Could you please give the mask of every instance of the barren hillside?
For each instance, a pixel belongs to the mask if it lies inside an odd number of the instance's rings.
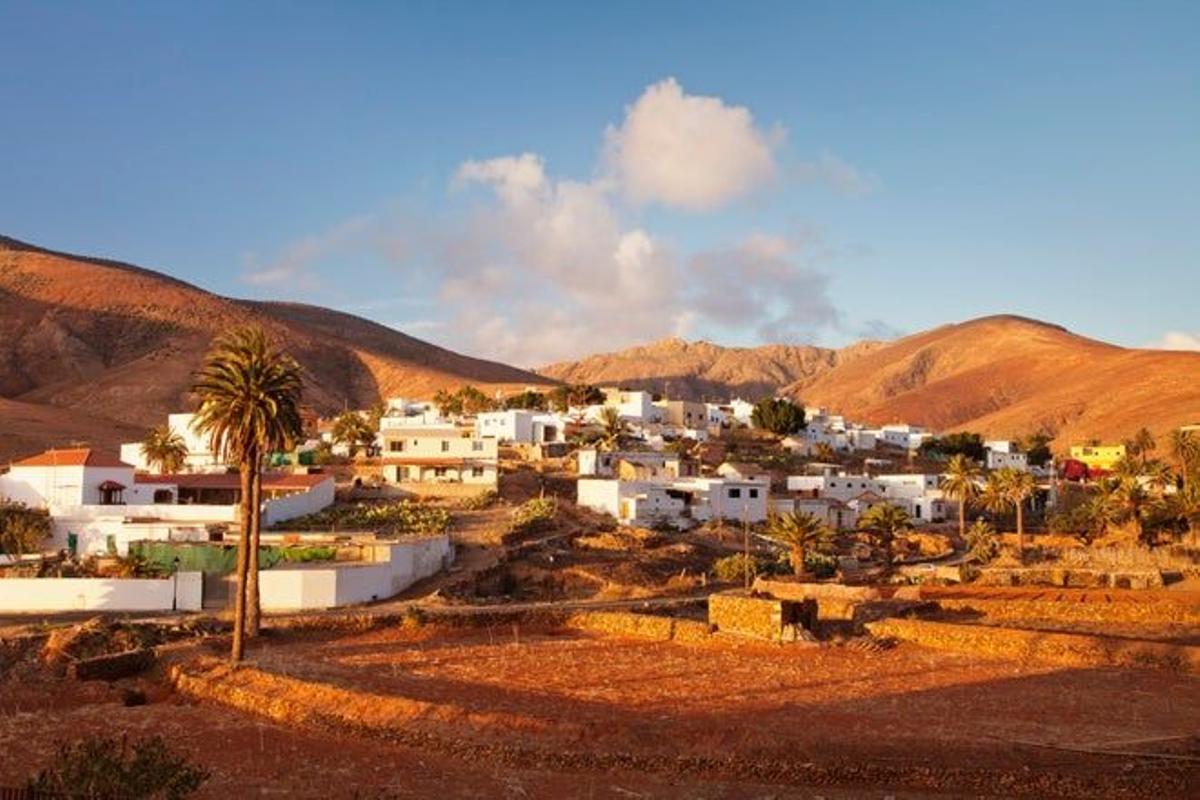
[[[387,396],[427,397],[440,388],[454,388],[469,382],[491,389],[545,383],[547,379],[502,364],[466,357],[348,314],[302,305],[242,301],[221,297],[154,271],[112,261],[61,254],[0,236],[0,398],[19,402],[0,404],[0,460],[32,448],[73,440],[109,441],[114,430],[140,430],[161,420],[167,412],[191,408],[188,392],[193,373],[214,336],[237,324],[261,325],[300,361],[307,374],[305,401],[323,413],[348,405],[363,408]]]
[[[756,399],[790,385],[812,381],[837,366],[883,345],[876,342],[863,342],[840,351],[809,345],[768,345],[751,348],[724,347],[704,341],[690,342],[677,338],[669,338],[647,345],[589,357],[579,361],[553,364],[539,369],[540,374],[565,382],[625,386],[645,389],[691,399],[740,397]]]
[[[879,423],[904,420],[942,429],[971,429],[993,436],[1017,436],[1040,431],[1055,435],[1061,446],[1090,438],[1112,439],[1129,435],[1143,425],[1161,435],[1183,423],[1200,420],[1200,354],[1127,349],[1078,336],[1058,326],[1014,316],[995,316],[944,326],[898,340],[824,374],[814,381],[795,384],[787,390],[808,402],[835,407],[853,417]]]

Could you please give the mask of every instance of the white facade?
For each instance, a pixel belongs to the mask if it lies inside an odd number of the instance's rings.
[[[655,406],[652,393],[640,390],[625,390],[609,387],[601,390],[605,396],[604,406],[616,409],[619,415],[624,419],[649,422],[662,420],[662,409]]]
[[[1025,472],[1030,470],[1026,454],[1018,452],[1014,442],[1000,440],[998,441],[988,441],[984,443],[985,451],[985,466],[990,470],[1010,468]]]
[[[931,437],[931,433],[919,427],[906,424],[883,425],[880,429],[880,441],[885,444],[909,450],[917,450],[923,442]]]
[[[478,438],[493,438],[503,443],[534,444],[565,441],[565,421],[555,414],[531,410],[514,409],[501,411],[479,413],[475,420],[475,433]]]
[[[394,429],[383,432],[382,466],[384,479],[396,483],[465,483],[493,487],[497,485],[499,469],[497,438],[478,438],[452,426],[433,426],[435,427]]]
[[[728,404],[728,414],[735,421],[741,424],[748,426],[752,425],[752,417],[755,404],[740,398],[735,398]]]
[[[683,478],[672,480],[627,481],[612,479],[582,479],[578,481],[578,504],[613,516],[622,524],[645,526],[664,521],[681,528],[715,519],[735,521],[763,522],[768,516],[769,484],[758,481],[740,481],[717,478]]]
[[[876,498],[905,509],[916,520],[927,522],[944,520],[947,514],[947,506],[940,488],[940,476],[923,474],[901,474],[876,476],[836,474],[787,476],[787,489],[795,493],[798,499],[830,499],[853,505],[864,498]]]
[[[193,427],[196,414],[190,413],[174,413],[167,416],[167,425],[171,432],[182,439],[188,451],[184,461],[184,471],[207,472],[224,472],[228,465],[212,451],[208,438],[196,432]],[[141,441],[120,444],[120,460],[141,471],[151,471],[151,466],[146,462],[141,450]]]

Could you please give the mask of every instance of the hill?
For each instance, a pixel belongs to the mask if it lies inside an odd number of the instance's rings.
[[[1061,447],[1092,438],[1111,440],[1127,436],[1144,425],[1161,436],[1179,425],[1200,420],[1200,353],[1129,349],[1085,338],[1054,325],[1014,316],[994,316],[940,327],[892,342],[809,381],[800,381],[784,390],[810,403],[834,407],[853,418],[876,423],[902,420],[926,425],[936,430],[973,430],[995,437],[1015,437],[1039,431],[1055,436]]]
[[[689,399],[741,397],[755,399],[772,394],[783,387],[810,382],[838,366],[882,346],[876,342],[865,342],[840,350],[807,345],[768,345],[750,348],[724,347],[704,341],[689,342],[678,338],[669,338],[657,342],[616,352],[590,356],[577,362],[563,362],[539,368],[538,373],[562,382],[621,386],[644,389]]]
[[[464,356],[345,313],[306,305],[244,301],[219,296],[155,271],[119,262],[59,253],[0,236],[0,400],[0,447],[0,460],[35,448],[72,441],[103,443],[162,421],[166,413],[193,407],[189,394],[193,374],[214,337],[233,326],[251,324],[263,327],[301,363],[306,377],[305,402],[325,414],[345,407],[366,407],[388,396],[428,397],[439,389],[473,383],[488,390],[520,388],[549,382],[543,377],[505,365]]]

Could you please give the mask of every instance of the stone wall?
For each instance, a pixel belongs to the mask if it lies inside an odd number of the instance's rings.
[[[714,594],[709,597],[709,623],[717,632],[777,642],[798,641],[807,638],[804,631],[811,631],[816,619],[818,603],[814,600],[791,600],[740,591],[732,591]]]

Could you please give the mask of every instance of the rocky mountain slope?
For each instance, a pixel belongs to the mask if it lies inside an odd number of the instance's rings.
[[[283,343],[306,371],[305,401],[320,412],[367,406],[387,396],[427,397],[439,389],[473,383],[487,389],[516,388],[548,382],[545,378],[505,365],[460,355],[357,317],[323,308],[293,304],[241,301],[216,295],[158,272],[118,262],[58,253],[0,236],[0,398],[11,402],[0,404],[0,459],[47,444],[94,439],[98,443],[108,442],[115,430],[138,431],[163,420],[165,413],[194,406],[188,394],[194,372],[215,335],[235,325],[258,324]]]

